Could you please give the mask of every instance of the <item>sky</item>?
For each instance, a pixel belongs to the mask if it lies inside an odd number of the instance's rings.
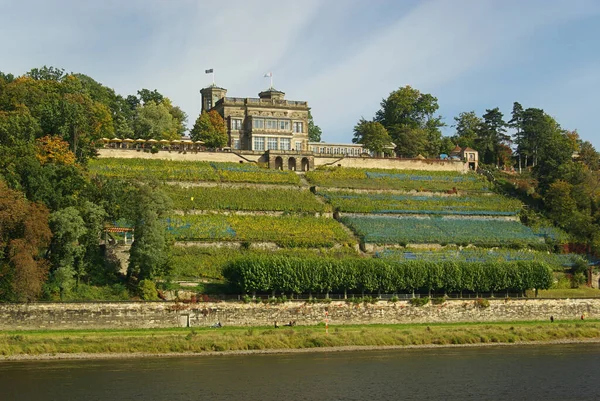
[[[164,0],[0,0],[0,35],[4,38],[0,58],[0,71],[17,75],[45,65],[85,74],[123,95],[134,94],[141,88],[156,89],[188,113],[190,128],[200,112],[200,89],[213,83],[204,70],[214,68],[216,85],[226,88],[230,97],[255,97],[270,84],[265,74],[272,71],[274,87],[286,93],[286,99],[308,101],[316,124],[322,128],[324,142],[350,143],[357,120],[373,118],[383,98],[406,84],[437,97],[444,123],[443,134],[452,136],[454,119],[460,112],[475,110],[480,115],[497,106],[509,121],[513,102],[543,109],[568,130],[577,129],[581,137],[600,149],[600,132],[596,119],[600,104],[600,1],[592,0],[235,0],[220,1]]]

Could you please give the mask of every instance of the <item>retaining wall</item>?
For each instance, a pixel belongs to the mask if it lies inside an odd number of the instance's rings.
[[[226,326],[268,326],[277,321],[281,324],[294,320],[299,325],[315,325],[323,322],[327,310],[330,325],[412,323],[515,321],[522,320],[548,320],[552,315],[555,320],[568,319],[579,319],[583,314],[587,318],[600,319],[600,299],[544,300],[540,299],[512,300],[489,300],[489,307],[480,308],[474,300],[449,300],[440,305],[429,304],[421,307],[411,306],[407,301],[389,302],[381,301],[374,304],[352,304],[338,301],[327,304],[317,304],[294,302],[273,305],[260,303],[205,303],[189,304],[172,302],[84,303],[0,304],[0,330],[69,329],[198,327],[209,326],[219,321]]]

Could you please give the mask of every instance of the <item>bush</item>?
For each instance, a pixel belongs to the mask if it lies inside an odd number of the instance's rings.
[[[146,279],[141,281],[138,285],[138,291],[140,296],[143,300],[150,301],[155,301],[159,299],[157,290],[156,286],[154,282]]]
[[[419,298],[413,298],[409,299],[409,304],[413,306],[420,307],[425,305],[429,303],[430,299],[429,297],[423,297]]]
[[[445,302],[445,298],[443,297],[436,297],[431,299],[432,304],[436,305],[440,305],[444,303]]]
[[[480,298],[479,298],[474,301],[476,306],[481,309],[484,309],[489,307],[490,305],[489,300]]]

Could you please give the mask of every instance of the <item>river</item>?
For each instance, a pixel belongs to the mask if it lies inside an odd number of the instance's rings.
[[[202,400],[298,400],[451,400],[600,400],[600,344],[561,345],[419,349],[380,351],[182,357],[100,360],[0,362],[0,399],[29,401],[44,400],[143,400],[149,401]]]

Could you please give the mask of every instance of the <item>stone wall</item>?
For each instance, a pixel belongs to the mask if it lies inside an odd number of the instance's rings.
[[[238,163],[241,161],[245,162],[250,161],[260,161],[262,154],[244,154],[243,158],[232,152],[195,152],[180,153],[176,151],[160,151],[156,154],[128,149],[115,149],[105,148],[97,150],[100,158],[125,158],[130,159],[134,158],[145,159],[158,159],[180,161],[197,161],[220,162],[231,162]]]
[[[323,322],[327,310],[330,325],[359,324],[510,321],[525,320],[548,320],[552,315],[556,320],[578,319],[583,315],[590,319],[600,319],[600,299],[543,300],[539,299],[513,300],[498,299],[489,301],[489,307],[480,308],[474,300],[451,300],[439,305],[430,304],[420,307],[410,306],[406,300],[393,303],[383,301],[373,304],[362,304],[356,305],[338,301],[327,304],[315,304],[295,302],[274,305],[249,303],[249,304],[227,302],[190,304],[169,302],[143,303],[139,302],[113,303],[78,303],[0,304],[0,330],[67,329],[132,328],[195,327],[209,326],[218,321],[227,326],[267,326],[278,320],[281,324],[294,320],[299,325],[313,325]]]
[[[346,167],[365,168],[394,169],[419,170],[428,171],[445,171],[468,172],[468,165],[462,161],[448,160],[407,159],[389,158],[380,158],[346,157],[342,158],[338,157],[327,157],[315,156],[314,163],[316,167],[327,165]]]
[[[327,157],[315,156],[309,158],[309,170],[326,165],[347,167],[364,168],[395,169],[401,169],[431,171],[451,171],[464,172],[468,171],[468,166],[461,161],[443,160],[379,158],[345,157]],[[155,154],[129,149],[118,149],[104,148],[98,150],[100,158],[124,158],[157,159],[183,161],[235,162],[269,162],[273,167],[275,158],[282,155],[274,152],[271,160],[267,157],[265,152],[239,151],[233,152],[194,152],[180,153],[176,151],[169,152],[163,150]],[[304,170],[301,164],[303,153],[298,153],[297,155],[289,154],[296,157],[296,171]],[[288,170],[287,155],[282,166],[284,170]]]

